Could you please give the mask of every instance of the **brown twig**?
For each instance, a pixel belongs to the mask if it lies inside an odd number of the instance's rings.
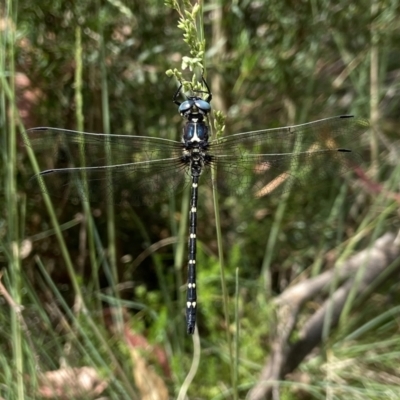
[[[288,289],[280,296],[276,300],[278,307],[277,315],[278,319],[276,334],[271,347],[272,351],[262,371],[258,382],[248,395],[248,399],[255,400],[277,398],[279,387],[278,381],[284,379],[285,375],[293,371],[315,347],[321,343],[324,325],[329,314],[330,328],[335,327],[339,320],[341,313],[350,293],[354,293],[359,298],[386,281],[400,266],[400,242],[393,233],[386,233],[371,246],[361,251],[342,264],[338,270],[327,271],[319,276],[300,283]],[[322,306],[308,321],[299,332],[298,339],[294,344],[290,344],[290,337],[296,326],[298,315],[302,305],[308,300],[328,289],[334,279],[338,280],[337,290],[328,298]]]

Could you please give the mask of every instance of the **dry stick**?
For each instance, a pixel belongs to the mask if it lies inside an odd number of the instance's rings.
[[[275,300],[278,305],[278,321],[275,338],[270,356],[263,369],[258,382],[249,393],[248,400],[268,399],[274,397],[279,387],[277,381],[283,379],[286,374],[294,370],[315,347],[321,343],[322,335],[326,314],[330,313],[331,328],[337,325],[343,308],[350,293],[354,288],[356,272],[360,267],[364,269],[362,277],[358,283],[356,296],[363,294],[373,286],[379,277],[392,262],[400,258],[400,242],[393,233],[387,233],[375,241],[373,245],[353,256],[348,261],[344,262],[339,271],[331,270],[288,289]],[[351,277],[339,288],[309,320],[300,332],[298,341],[292,345],[289,345],[289,339],[295,327],[301,306],[308,300],[328,287],[334,279],[345,279]],[[384,283],[400,266],[399,262],[391,272],[380,283]]]

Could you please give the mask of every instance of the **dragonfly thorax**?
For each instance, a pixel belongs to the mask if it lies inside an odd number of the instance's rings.
[[[209,136],[208,135],[208,128],[206,124],[202,121],[198,121],[194,122],[192,121],[188,121],[183,128],[183,132],[182,141],[186,146],[192,143],[208,143]]]

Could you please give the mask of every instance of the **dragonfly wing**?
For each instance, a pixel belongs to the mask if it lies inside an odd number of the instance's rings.
[[[329,186],[335,178],[351,170],[353,165],[359,165],[362,161],[359,154],[352,151],[330,150],[326,149],[301,153],[279,155],[259,154],[245,154],[239,160],[230,156],[218,156],[215,163],[217,167],[217,187],[223,192],[239,196],[243,196],[250,191],[256,197],[261,197],[271,193],[280,194],[293,189],[307,189],[316,186],[320,188]]]
[[[70,197],[76,201],[80,200],[98,203],[109,200],[117,204],[128,201],[131,205],[150,204],[175,192],[182,184],[185,178],[184,172],[185,168],[181,161],[182,145],[178,142],[157,138],[135,136],[92,134],[52,128],[38,128],[28,131],[29,140],[26,144],[34,149],[36,154],[40,153],[48,169],[33,177],[31,182],[33,187],[56,197]]]
[[[113,165],[129,163],[141,161],[149,161],[158,159],[171,158],[182,155],[182,144],[176,141],[160,138],[126,135],[113,135],[90,133],[54,128],[34,128],[27,130],[27,138],[25,138],[25,146],[31,147],[37,153],[45,154],[47,166],[52,169],[56,163],[60,167],[85,167],[107,165]]]
[[[236,134],[213,140],[210,144],[213,153],[217,155],[226,153],[240,155],[244,152],[250,152],[256,154],[298,153],[314,149],[327,149],[344,148],[352,143],[359,144],[361,136],[369,129],[370,125],[368,120],[351,116],[337,116],[299,125],[253,131]]]
[[[290,127],[250,132],[234,135],[212,142],[210,153],[212,153],[212,166],[217,167],[217,185],[220,190],[237,195],[243,195],[250,190],[258,197],[272,193],[282,193],[293,188],[323,187],[331,184],[334,178],[352,169],[352,165],[361,163],[362,159],[350,146],[360,142],[361,136],[369,127],[368,121],[349,117],[334,117],[327,119]]]

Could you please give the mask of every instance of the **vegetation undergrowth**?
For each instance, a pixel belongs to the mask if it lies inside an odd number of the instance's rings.
[[[325,0],[311,3],[214,2],[167,1],[164,8],[156,1],[125,3],[115,0],[103,3],[86,0],[74,5],[59,1],[36,5],[7,1],[1,8],[3,19],[0,36],[1,206],[0,354],[0,397],[8,399],[85,398],[139,399],[156,392],[159,398],[258,398],[255,389],[260,388],[271,358],[281,345],[283,365],[272,386],[284,398],[331,398],[374,399],[399,398],[398,306],[398,256],[394,245],[385,254],[387,263],[373,281],[366,284],[378,239],[398,233],[398,108],[398,5],[389,1],[333,5]],[[33,193],[31,175],[49,167],[48,154],[35,154],[26,143],[25,128],[51,126],[82,131],[140,135],[180,140],[182,120],[171,98],[181,82],[186,93],[202,89],[202,73],[211,87],[213,112],[209,122],[213,137],[307,122],[334,115],[351,114],[370,119],[371,129],[350,144],[364,161],[351,174],[341,175],[322,188],[307,187],[290,191],[282,196],[233,196],[206,185],[200,189],[198,221],[198,335],[186,336],[184,319],[187,243],[188,190],[146,207],[116,207],[110,202],[103,204],[74,203],[67,197],[61,200]],[[296,366],[293,361],[307,345],[307,331],[321,314],[320,340]],[[349,259],[365,251],[366,255],[347,276],[343,273]],[[330,273],[332,277],[313,295],[311,285]],[[335,299],[347,290],[338,318]],[[88,389],[74,383],[84,376],[90,383]]]

